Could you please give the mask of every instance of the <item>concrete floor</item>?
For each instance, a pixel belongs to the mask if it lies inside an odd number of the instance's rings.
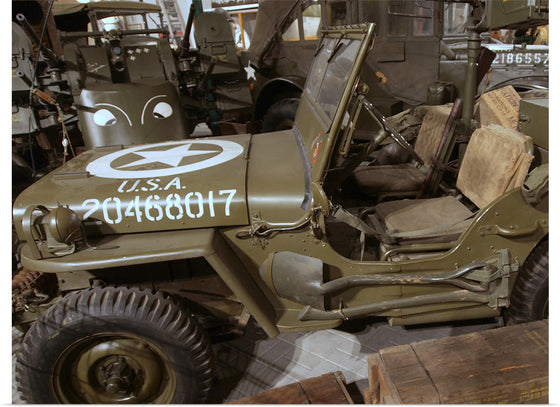
[[[208,401],[217,404],[229,402],[274,388],[331,372],[338,371],[342,372],[346,379],[348,389],[356,403],[363,402],[363,391],[367,384],[367,355],[378,352],[382,348],[480,331],[502,326],[501,320],[488,320],[449,324],[427,325],[408,327],[390,327],[385,320],[375,319],[350,322],[341,329],[333,329],[321,331],[301,333],[283,333],[274,339],[269,339],[263,331],[251,320],[244,336],[213,344],[216,363],[216,380]],[[12,329],[12,362],[15,362],[22,337],[18,330]],[[12,379],[12,404],[25,404],[23,403]]]
[[[501,320],[489,320],[441,325],[428,325],[413,327],[390,327],[385,320],[369,319],[364,321],[356,321],[339,329],[300,333],[283,333],[274,339],[270,339],[254,324],[249,326],[245,336],[226,342],[214,345],[214,349],[217,362],[217,383],[209,401],[215,403],[229,402],[277,387],[336,371],[342,372],[354,401],[358,403],[363,402],[363,389],[368,386],[367,356],[383,348],[485,330],[502,326]]]

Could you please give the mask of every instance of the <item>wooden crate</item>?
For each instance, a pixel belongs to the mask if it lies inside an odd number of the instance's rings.
[[[518,125],[518,116],[520,100],[521,98],[512,86],[510,85],[482,94],[479,100],[479,105],[478,118],[482,127],[492,124],[496,124],[516,130]]]
[[[345,380],[344,375],[340,372],[333,372],[314,378],[308,379],[277,388],[249,397],[234,401],[230,404],[353,404],[352,400],[345,386]]]
[[[532,323],[495,329],[487,331],[399,346],[384,349],[368,358],[369,384],[365,397],[367,403],[396,404],[509,404],[529,403],[533,404],[548,403],[548,321],[538,321]]]

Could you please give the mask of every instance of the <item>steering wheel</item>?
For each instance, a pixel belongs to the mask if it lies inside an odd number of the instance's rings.
[[[388,134],[399,146],[407,151],[417,161],[421,164],[424,164],[424,162],[420,156],[416,153],[410,143],[391,125],[383,114],[374,106],[368,101],[364,100],[364,106],[369,113],[373,116]]]

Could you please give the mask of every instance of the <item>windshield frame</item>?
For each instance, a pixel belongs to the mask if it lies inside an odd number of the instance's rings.
[[[326,27],[322,29],[321,39],[318,44],[315,58],[311,66],[309,76],[303,91],[295,123],[296,131],[301,135],[304,148],[311,165],[313,181],[321,181],[333,150],[351,96],[367,54],[372,48],[375,23],[336,27]],[[339,62],[344,60],[345,67],[351,66],[343,82],[339,80],[340,89],[338,89],[334,99],[338,99],[335,107],[331,105],[327,108],[319,103],[322,89],[326,89],[324,79],[327,71],[335,72]],[[352,58],[344,57],[344,50],[342,46],[332,56],[331,54],[336,45],[336,41],[342,41],[351,40],[358,45]],[[311,82],[321,79],[321,86],[313,91]],[[334,39],[332,48],[325,47],[327,39]]]

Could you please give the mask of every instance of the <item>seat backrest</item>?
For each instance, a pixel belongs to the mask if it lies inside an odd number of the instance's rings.
[[[443,105],[430,108],[430,109],[425,115],[422,122],[414,147],[415,152],[421,157],[426,167],[429,167],[433,157],[441,160],[441,157],[435,157],[443,134],[448,117],[451,111],[451,105]]]
[[[521,186],[528,172],[532,159],[533,143],[531,138],[514,130],[497,125],[491,125],[477,129],[472,135],[461,164],[457,180],[457,188],[479,208],[483,208],[500,196],[512,189]]]

